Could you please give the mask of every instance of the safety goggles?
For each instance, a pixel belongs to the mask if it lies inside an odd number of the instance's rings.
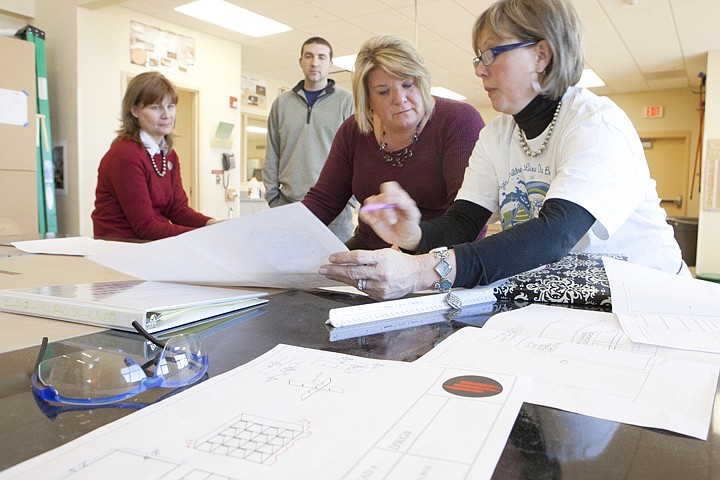
[[[34,372],[31,379],[33,392],[41,399],[50,402],[77,405],[100,405],[123,401],[151,388],[176,388],[190,385],[201,379],[207,372],[209,365],[208,356],[202,352],[201,340],[195,335],[179,334],[163,342],[154,337],[142,328],[137,322],[132,322],[137,331],[160,349],[153,359],[141,365],[127,354],[119,350],[110,350],[99,347],[66,353],[45,359],[49,338],[43,338]]]

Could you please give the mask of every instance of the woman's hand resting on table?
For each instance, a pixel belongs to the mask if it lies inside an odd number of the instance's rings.
[[[362,290],[372,298],[378,300],[395,299],[424,288],[422,282],[423,272],[421,258],[406,254],[390,248],[372,251],[366,250],[357,250],[332,254],[328,259],[331,263],[320,267],[319,273],[326,275],[330,279],[342,282],[355,287],[359,287],[359,281],[364,280],[360,285]]]

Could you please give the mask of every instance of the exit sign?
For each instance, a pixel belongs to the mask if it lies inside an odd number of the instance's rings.
[[[662,118],[664,115],[664,109],[662,105],[654,105],[650,106],[646,106],[644,109],[644,118]]]

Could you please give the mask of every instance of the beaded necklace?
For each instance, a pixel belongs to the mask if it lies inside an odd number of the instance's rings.
[[[415,134],[413,136],[409,145],[403,149],[395,152],[387,152],[387,142],[385,142],[385,130],[382,131],[382,137],[379,145],[384,161],[394,167],[403,168],[404,162],[413,156],[414,147],[419,137],[422,121],[417,126]]]
[[[164,177],[167,172],[167,155],[165,150],[161,150],[162,164],[162,170],[160,171],[157,166],[155,162],[154,157],[148,152],[151,162],[153,168],[156,173],[159,177]]]
[[[555,124],[562,104],[560,100],[556,108],[551,121],[548,127],[548,132],[539,149],[534,151],[529,146],[523,130],[518,126],[518,138],[525,154],[530,157],[535,157],[543,153],[552,135]]]

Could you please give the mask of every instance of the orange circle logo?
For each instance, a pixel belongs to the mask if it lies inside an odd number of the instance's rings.
[[[445,381],[442,386],[445,391],[452,394],[467,397],[488,397],[498,395],[504,390],[500,383],[493,379],[486,377],[470,375],[465,375],[452,378]]]

